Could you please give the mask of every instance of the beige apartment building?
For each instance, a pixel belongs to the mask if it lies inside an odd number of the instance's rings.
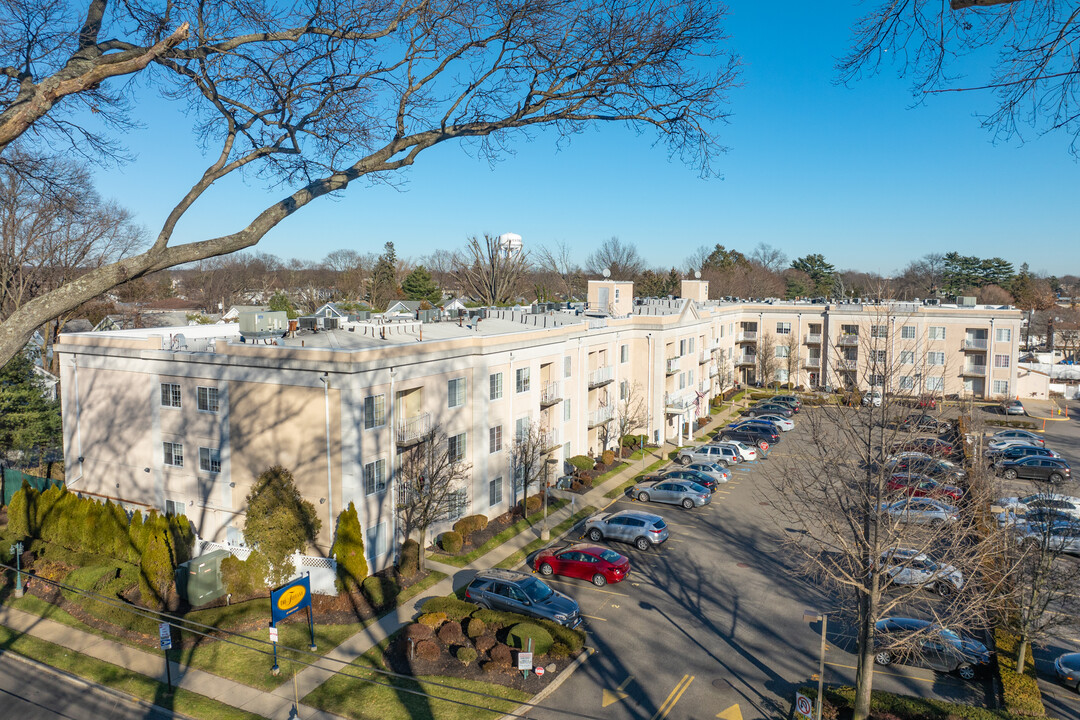
[[[640,429],[655,442],[685,443],[688,422],[707,413],[709,399],[735,384],[769,378],[808,389],[877,385],[896,393],[1007,397],[1015,386],[1021,312],[1010,308],[938,307],[891,302],[874,305],[833,305],[786,302],[709,302],[704,281],[684,281],[682,298],[634,300],[632,283],[590,282],[590,312],[487,309],[485,318],[446,322],[345,322],[340,328],[244,338],[236,324],[64,334],[59,345],[66,466],[71,490],[128,505],[187,514],[204,540],[241,544],[245,498],[258,474],[276,463],[289,469],[324,521],[317,548],[327,552],[338,513],[353,501],[366,532],[366,548],[374,569],[391,564],[400,541],[394,473],[400,453],[429,439],[435,429],[446,435],[452,456],[471,465],[470,479],[458,492],[452,515],[504,513],[522,494],[512,466],[513,438],[533,427],[542,434],[544,454],[557,460],[601,451],[612,422],[628,399],[643,398],[646,411]]]

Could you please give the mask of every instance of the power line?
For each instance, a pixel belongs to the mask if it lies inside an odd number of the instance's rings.
[[[122,602],[94,592],[22,570],[28,576],[102,604],[157,622],[166,619],[183,631],[259,653],[269,657],[274,651],[244,644],[218,634],[235,637],[242,637],[246,641],[267,645],[274,645],[271,641],[250,637],[234,631],[218,628],[164,612],[159,612],[130,603]],[[341,675],[364,682],[428,699],[489,711],[491,708],[463,701],[438,696],[367,677],[363,677],[346,672],[347,668],[356,667],[345,661],[327,657],[306,649],[296,648],[278,643],[279,650],[285,650],[340,664],[342,668],[334,670],[303,659],[290,658],[291,662]],[[371,667],[361,670],[379,675],[433,686],[501,702],[515,702],[504,698],[480,691],[457,687],[435,681],[421,680],[414,676]],[[515,704],[535,709],[540,709],[585,720],[604,720],[603,718],[573,711],[546,707],[524,701]],[[511,712],[502,715],[529,720],[529,716]],[[15,567],[0,562],[0,568],[10,571],[16,571]],[[206,632],[189,626],[204,628],[213,632]]]

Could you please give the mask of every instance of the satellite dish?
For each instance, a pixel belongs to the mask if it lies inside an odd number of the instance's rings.
[[[694,274],[695,279],[700,279],[701,275],[701,271],[700,270],[696,270],[695,269]]]
[[[179,333],[174,336],[173,342],[175,349],[186,349],[187,347],[186,337],[181,333]]]
[[[611,274],[611,272],[609,268],[604,268],[602,272],[603,277],[605,278],[609,278]]]

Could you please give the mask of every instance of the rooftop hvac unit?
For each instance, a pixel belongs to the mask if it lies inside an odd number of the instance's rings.
[[[338,329],[340,326],[339,318],[335,317],[325,317],[321,319],[323,328],[327,330],[331,330]]]
[[[370,320],[371,312],[369,311],[356,311],[348,315],[348,320],[354,322],[359,322],[366,321]]]
[[[298,320],[299,329],[304,330],[316,330],[318,321],[316,317],[300,317]]]
[[[239,320],[240,332],[242,336],[252,338],[279,336],[286,332],[289,324],[287,313],[283,311],[266,311],[262,312],[239,313]]]
[[[959,306],[964,307],[975,307],[977,298],[973,296],[960,296],[957,301]]]
[[[417,317],[418,320],[424,323],[429,323],[437,321],[440,313],[439,309],[424,309],[422,310],[418,310]]]

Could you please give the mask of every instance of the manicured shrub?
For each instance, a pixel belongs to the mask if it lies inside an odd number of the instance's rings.
[[[417,642],[424,640],[430,639],[434,634],[431,627],[423,623],[415,622],[406,626],[403,631],[404,637]]]
[[[31,537],[31,523],[32,513],[30,512],[31,496],[36,496],[37,491],[30,487],[24,480],[22,488],[13,495],[7,509],[8,515],[8,531],[16,540]]]
[[[512,627],[507,636],[507,643],[510,647],[521,650],[530,650],[529,640],[532,640],[531,649],[535,654],[540,655],[547,653],[553,644],[552,636],[547,630],[532,622],[523,622]]]
[[[447,619],[459,622],[468,617],[477,610],[477,606],[453,596],[444,596],[427,599],[420,608],[423,613],[443,613]]]
[[[583,631],[576,629],[572,629],[547,620],[537,620],[537,624],[547,630],[554,640],[568,647],[571,653],[576,653],[584,647],[585,635]]]
[[[393,578],[381,575],[370,575],[362,581],[362,592],[374,608],[381,608],[395,603],[399,587]]]
[[[431,661],[437,660],[441,654],[441,646],[433,640],[425,640],[416,644],[415,651],[417,656],[424,660]]]
[[[570,648],[561,642],[554,642],[548,652],[549,656],[555,659],[564,659],[570,656],[571,653]]]
[[[461,535],[464,542],[468,542],[470,535],[485,529],[488,523],[487,517],[483,515],[471,515],[462,518],[455,523],[453,527],[453,531]]]
[[[405,579],[409,579],[413,577],[419,572],[420,564],[420,550],[419,543],[411,538],[402,543],[400,564],[398,570],[399,574]]]
[[[438,628],[446,622],[447,622],[447,617],[445,613],[439,612],[431,612],[422,614],[418,617],[417,622],[426,625],[434,630]]]
[[[595,463],[592,458],[584,455],[570,457],[567,461],[580,472],[584,472],[594,469]]]
[[[481,665],[482,671],[486,674],[495,674],[504,672],[508,667],[492,660],[489,660]]]
[[[629,434],[623,436],[620,441],[620,445],[623,447],[637,447],[643,445],[647,438],[647,436],[643,434]]]
[[[594,483],[594,478],[587,476],[582,476],[576,481],[585,489],[589,489],[593,487]]]
[[[485,623],[480,618],[469,618],[467,625],[467,634],[469,638],[476,638],[484,634],[487,629]]]
[[[443,532],[439,539],[440,546],[444,552],[452,555],[460,553],[463,545],[463,541],[462,537],[459,533],[452,531]]]
[[[615,453],[611,450],[606,450],[602,453],[601,460],[604,465],[612,465],[615,460]]]
[[[271,582],[277,584],[286,582],[293,574],[292,556],[304,550],[317,536],[322,523],[313,504],[302,496],[290,471],[282,466],[276,464],[260,474],[246,498],[247,510],[244,523],[244,536],[248,543],[258,548],[269,563]]]
[[[368,566],[364,551],[363,532],[354,503],[350,502],[348,506],[338,517],[336,535],[331,552],[337,563],[337,579],[342,590],[350,593],[359,589],[368,574]]]
[[[477,650],[482,653],[485,653],[489,651],[497,644],[497,640],[493,634],[486,634],[476,638],[474,643]]]
[[[265,572],[268,568],[260,554],[254,550],[246,560],[241,560],[231,555],[223,559],[221,563],[222,578],[227,592],[232,594],[234,602],[254,597],[267,592],[267,585]]]
[[[534,495],[527,498],[526,503],[526,516],[530,516],[540,511],[544,502],[540,495]]]
[[[1020,639],[1014,634],[1002,628],[995,628],[994,635],[996,648],[998,673],[1002,686],[1002,694],[1006,710],[1017,715],[1043,717],[1046,713],[1030,656],[1030,653],[1023,672],[1017,672],[1016,655]]]
[[[508,645],[501,643],[497,643],[494,647],[490,649],[489,654],[492,662],[502,667],[510,667],[512,659],[512,651]]]
[[[476,661],[478,654],[474,648],[465,646],[458,649],[456,654],[457,658],[463,665],[467,666]]]
[[[155,608],[163,607],[169,595],[174,576],[174,568],[168,543],[164,534],[156,531],[149,539],[143,552],[140,563],[139,584],[143,604]]]
[[[485,609],[480,609],[473,612],[472,617],[481,619],[487,626],[490,632],[497,632],[500,628],[509,627],[529,619],[525,616],[514,613]]]
[[[439,640],[445,645],[450,646],[459,645],[463,643],[465,639],[460,624],[456,622],[446,621],[439,629],[437,633]]]

